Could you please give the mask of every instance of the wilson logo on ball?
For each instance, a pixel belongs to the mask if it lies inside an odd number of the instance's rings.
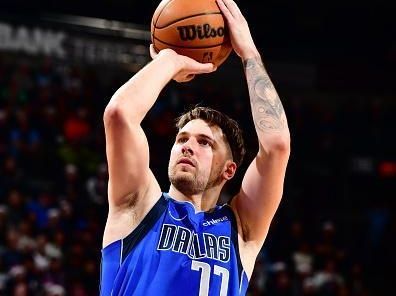
[[[224,27],[214,28],[212,28],[209,24],[205,24],[203,25],[198,25],[178,26],[177,28],[181,40],[186,41],[191,41],[197,39],[204,39],[211,38],[220,37],[224,36],[225,32]]]

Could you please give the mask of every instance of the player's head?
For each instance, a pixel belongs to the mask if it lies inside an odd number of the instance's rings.
[[[222,113],[207,107],[197,107],[178,117],[176,125],[178,131],[175,142],[172,148],[169,165],[168,172],[171,183],[180,191],[186,194],[196,194],[226,182],[234,176],[236,168],[241,164],[245,153],[242,132],[236,121]]]

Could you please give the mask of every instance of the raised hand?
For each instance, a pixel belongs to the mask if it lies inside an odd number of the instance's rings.
[[[245,18],[236,3],[232,0],[216,0],[218,4],[220,9],[224,16],[227,22],[230,34],[231,41],[234,51],[244,60],[250,58],[259,56],[259,54],[252,38],[248,24]]]
[[[161,55],[166,55],[170,58],[174,60],[177,66],[178,71],[172,79],[178,82],[186,82],[190,81],[194,78],[196,74],[200,74],[209,73],[216,71],[216,67],[211,63],[200,63],[186,56],[178,54],[172,49],[164,49],[157,53],[154,48],[153,43],[150,46],[150,56],[154,59]]]

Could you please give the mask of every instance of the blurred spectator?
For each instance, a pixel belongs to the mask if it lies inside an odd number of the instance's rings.
[[[107,166],[104,162],[98,166],[98,167],[96,175],[89,178],[86,183],[86,189],[90,199],[94,203],[100,206],[104,206],[106,204],[107,200],[107,189],[108,175]]]

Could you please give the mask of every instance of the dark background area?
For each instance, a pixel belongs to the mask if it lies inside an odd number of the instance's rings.
[[[251,1],[236,1],[251,24],[251,30],[257,44],[266,59],[277,59],[287,62],[305,62],[312,63],[322,66],[326,76],[323,87],[333,90],[339,88],[347,90],[357,87],[368,91],[387,92],[394,90],[392,79],[395,73],[394,66],[396,62],[396,26],[394,20],[394,3],[390,1],[363,2],[359,1],[273,1]],[[1,12],[21,16],[25,15],[29,19],[39,18],[43,13],[61,13],[102,18],[139,24],[149,30],[151,16],[157,5],[157,1],[43,1],[36,2],[3,0],[0,5]],[[337,76],[337,82],[333,76]]]
[[[395,135],[396,89],[396,31],[393,2],[380,1],[366,3],[351,1],[246,1],[237,2],[249,22],[253,37],[282,100],[287,114],[292,137],[292,151],[286,176],[284,196],[256,265],[250,284],[249,295],[394,295],[395,249],[396,140]],[[133,74],[122,67],[79,62],[4,51],[0,51],[0,295],[97,295],[100,270],[100,253],[102,234],[107,212],[105,150],[102,114],[109,99],[116,89]],[[167,169],[168,155],[174,136],[173,119],[190,105],[198,103],[215,107],[237,119],[243,127],[248,150],[247,159],[233,182],[226,187],[221,200],[227,200],[238,188],[244,170],[256,152],[256,140],[248,103],[246,84],[239,59],[233,54],[214,74],[198,77],[189,84],[170,83],[143,123],[151,148],[151,164],[164,190],[168,190]],[[0,20],[17,19],[19,23],[39,24],[42,15],[50,13],[88,16],[138,24],[147,30],[158,1],[4,1],[0,2]]]

